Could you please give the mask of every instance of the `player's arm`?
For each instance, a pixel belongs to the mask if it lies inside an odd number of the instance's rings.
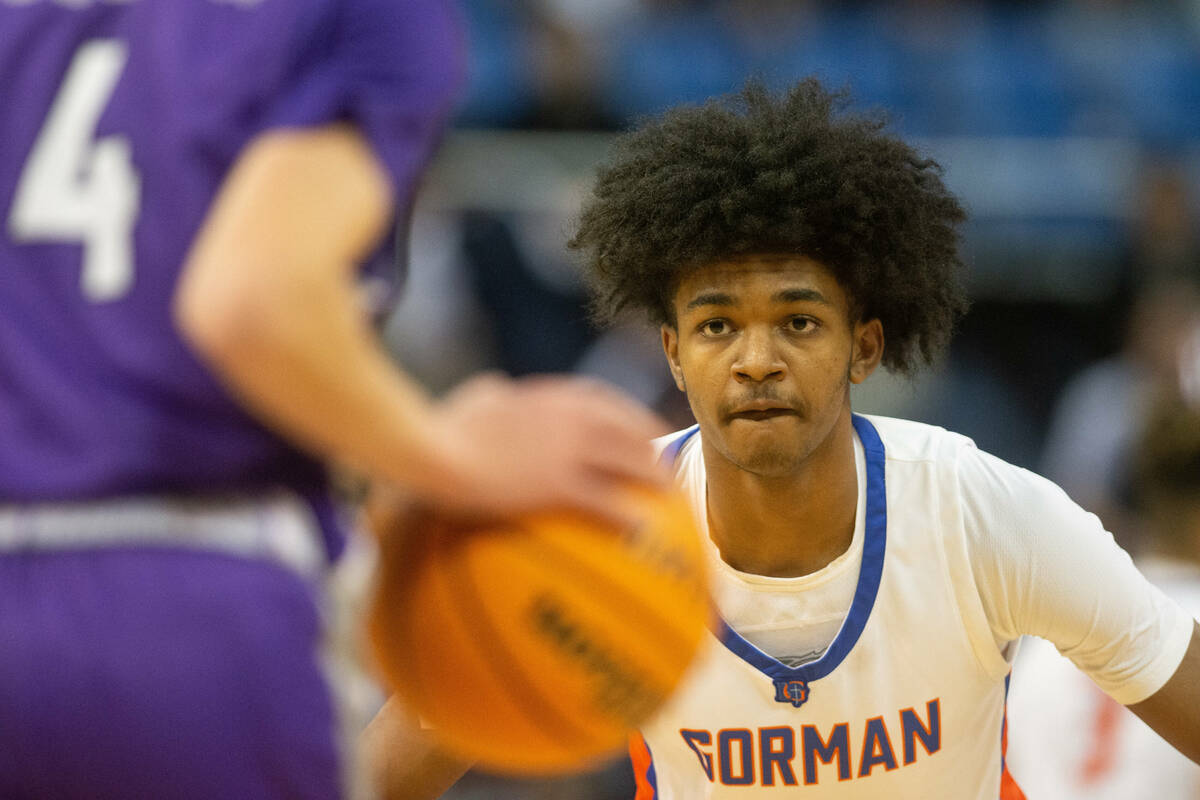
[[[1200,640],[1195,619],[1144,577],[1095,516],[1080,509],[1053,483],[984,454],[969,453],[958,467],[964,491],[964,523],[968,530],[969,563],[996,644],[1012,641],[1028,633],[1049,640],[1108,695],[1140,715],[1156,731],[1193,760],[1200,761]]]
[[[1200,621],[1193,624],[1192,636],[1183,660],[1172,676],[1162,688],[1146,700],[1127,706],[1161,736],[1196,763],[1200,764]]]
[[[442,795],[467,771],[470,763],[448,753],[437,745],[428,731],[423,729],[398,698],[391,698],[364,731],[363,743],[373,777],[383,800],[432,800]]]
[[[386,173],[365,139],[351,126],[337,125],[316,129],[269,132],[247,146],[218,195],[188,257],[175,300],[176,321],[185,338],[239,399],[267,424],[322,457],[340,460],[389,483],[406,485],[423,496],[465,508],[501,514],[544,505],[572,505],[612,519],[611,491],[616,480],[659,481],[647,440],[660,431],[655,417],[613,389],[566,378],[516,382],[496,378],[471,381],[444,403],[435,404],[385,354],[360,306],[354,268],[379,238],[392,213],[392,193]]]
[[[176,318],[185,337],[232,389],[267,421],[315,451],[352,458],[356,465],[401,482],[417,478],[418,464],[394,459],[394,454],[419,450],[419,431],[409,422],[425,418],[430,404],[418,388],[393,368],[375,342],[354,293],[353,269],[381,233],[392,212],[391,189],[365,141],[348,125],[269,133],[249,145],[227,179],[190,253],[176,297]]]

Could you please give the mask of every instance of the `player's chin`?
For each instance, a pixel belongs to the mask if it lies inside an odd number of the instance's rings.
[[[763,477],[780,477],[793,473],[802,460],[800,456],[802,449],[799,445],[792,442],[791,438],[775,436],[766,441],[752,442],[743,441],[732,449],[736,454],[734,461],[741,470]]]

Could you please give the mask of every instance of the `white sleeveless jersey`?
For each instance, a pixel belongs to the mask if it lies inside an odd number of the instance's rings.
[[[959,452],[974,445],[964,437],[918,423],[855,415],[852,421],[865,457],[865,526],[861,565],[851,607],[835,639],[817,660],[791,668],[748,643],[718,617],[704,648],[679,690],[630,743],[639,799],[687,800],[760,794],[846,799],[1013,800],[1024,797],[1005,768],[1006,698],[1013,647],[998,646],[969,563],[956,471]],[[677,472],[700,518],[706,514],[702,460],[698,439],[688,453],[691,468]],[[696,427],[671,437],[661,457],[674,463]],[[1173,619],[1172,664],[1156,667],[1170,675],[1182,657],[1178,620]]]

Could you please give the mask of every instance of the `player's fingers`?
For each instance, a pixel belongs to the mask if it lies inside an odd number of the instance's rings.
[[[672,429],[660,416],[634,399],[615,393],[613,394],[602,394],[595,397],[595,401],[604,403],[609,413],[609,419],[639,438],[647,441],[669,433]]]
[[[475,374],[453,388],[446,398],[447,403],[463,402],[467,399],[472,399],[482,396],[491,397],[510,389],[513,381],[499,372],[491,370]]]
[[[611,479],[621,481],[638,483],[665,489],[671,482],[671,472],[656,462],[652,444],[645,439],[615,436],[597,436],[592,445],[581,452],[581,458],[589,468]]]
[[[614,386],[592,378],[560,378],[543,376],[527,381],[530,391],[543,397],[547,404],[558,403],[582,413],[589,413],[597,420],[605,420],[616,429],[644,439],[651,439],[669,432],[670,428],[660,417],[638,401]]]
[[[563,480],[557,488],[562,507],[587,515],[606,527],[619,531],[627,531],[636,528],[641,522],[640,518],[622,502],[622,484],[610,477],[594,473],[590,474],[581,473]]]

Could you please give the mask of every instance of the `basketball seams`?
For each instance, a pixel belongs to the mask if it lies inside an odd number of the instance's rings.
[[[528,558],[534,563],[544,560],[556,560],[556,566],[572,573],[580,585],[597,585],[603,594],[605,603],[609,605],[619,605],[627,619],[645,620],[654,633],[649,637],[659,646],[669,645],[674,648],[671,652],[689,653],[694,651],[695,643],[678,636],[677,623],[664,617],[655,607],[605,575],[548,537],[539,535],[534,531],[524,528],[524,532],[529,534],[518,542],[529,552]],[[666,643],[663,639],[672,640]]]
[[[453,582],[461,613],[459,618],[473,635],[468,637],[483,654],[482,661],[519,708],[532,712],[526,715],[534,728],[545,727],[551,728],[547,738],[553,741],[561,739],[573,742],[591,743],[596,739],[564,716],[544,699],[536,684],[520,667],[521,660],[516,658],[491,623],[471,565],[464,563],[467,559],[448,559],[445,564],[453,573]],[[451,576],[444,576],[449,583]]]

